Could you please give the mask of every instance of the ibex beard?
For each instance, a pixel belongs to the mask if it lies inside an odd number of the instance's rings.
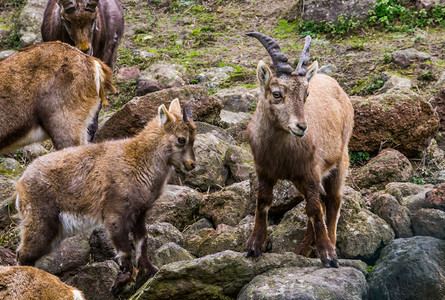
[[[132,249],[128,234],[132,234],[136,245],[138,276],[136,283],[142,283],[158,271],[148,258],[145,222],[146,214],[161,194],[174,166],[188,172],[195,167],[195,158],[193,148],[196,132],[190,109],[181,111],[179,100],[175,99],[167,110],[163,104],[159,108],[157,117],[147,124],[145,128],[133,138],[69,148],[40,157],[29,166],[17,184],[17,208],[22,220],[22,229],[21,244],[17,252],[17,260],[20,265],[34,265],[39,258],[48,253],[61,239],[79,229],[89,225],[104,224],[118,254],[121,269],[110,291],[117,296],[126,284],[132,280]]]
[[[311,38],[307,37],[301,58],[295,71],[287,62],[288,58],[273,39],[260,33],[253,32],[247,34],[258,39],[265,47],[272,59],[276,72],[276,76],[262,60],[258,64],[257,75],[261,93],[257,108],[247,129],[249,142],[252,150],[259,183],[254,230],[247,242],[247,255],[258,257],[261,253],[266,239],[268,211],[273,202],[273,188],[278,180],[290,180],[305,198],[308,221],[305,236],[296,250],[297,254],[308,256],[315,248],[324,266],[338,267],[338,261],[335,249],[337,224],[341,205],[341,193],[349,166],[348,143],[352,133],[354,113],[351,102],[346,94],[334,79],[322,74],[317,74],[318,64],[309,65]]]

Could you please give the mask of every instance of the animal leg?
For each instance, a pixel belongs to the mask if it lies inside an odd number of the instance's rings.
[[[98,121],[99,115],[101,108],[102,105],[100,104],[91,123],[89,124],[88,129],[88,141],[91,142],[93,141],[94,137],[95,134],[98,129]]]
[[[247,256],[259,257],[263,248],[266,239],[267,233],[267,221],[268,211],[272,203],[273,199],[273,188],[276,182],[277,181],[264,178],[259,176],[258,181],[259,179],[258,196],[256,205],[254,229],[252,233],[247,242]]]
[[[147,240],[145,224],[145,212],[138,218],[133,233],[136,245],[137,261],[138,272],[136,280],[135,289],[137,289],[145,283],[148,279],[156,274],[158,270],[151,262],[148,257]]]
[[[132,263],[132,250],[131,245],[129,239],[129,230],[124,224],[123,220],[119,218],[114,218],[110,217],[105,223],[105,225],[108,230],[110,238],[116,249],[118,253],[120,267],[120,271],[117,276],[115,280],[111,289],[111,293],[116,297],[121,293],[126,284],[132,280],[132,274],[133,270]]]
[[[306,210],[309,220],[310,225],[312,225],[314,234],[315,244],[318,254],[323,264],[328,267],[338,267],[338,261],[334,246],[329,238],[324,219],[323,208],[320,198],[319,188],[319,184],[315,182],[307,182],[305,190],[305,197],[307,201]]]
[[[303,239],[296,249],[296,254],[301,255],[307,257],[310,255],[314,248],[315,242],[315,238],[313,228],[311,221],[308,221],[307,226],[307,228]]]
[[[335,247],[336,241],[336,232],[338,220],[340,212],[341,204],[341,191],[343,184],[343,180],[340,176],[341,172],[335,170],[329,177],[325,179],[325,184],[326,196],[322,196],[322,200],[324,201],[326,209],[326,220],[328,232],[330,239]]]
[[[28,218],[24,218],[22,222],[22,229],[21,244],[16,255],[16,259],[19,265],[26,265],[33,266],[37,260],[51,251],[54,239],[58,234],[60,226],[60,221],[57,216],[49,216],[47,215],[43,216],[37,215],[39,216],[33,216],[33,220],[38,220],[37,222],[29,220],[30,216]]]

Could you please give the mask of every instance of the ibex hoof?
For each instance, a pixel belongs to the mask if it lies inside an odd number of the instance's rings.
[[[118,273],[118,274],[111,289],[111,292],[114,297],[117,298],[118,296],[122,291],[125,286],[132,280],[131,273],[127,271],[128,272],[122,272],[122,271]]]
[[[330,259],[328,258],[326,259],[321,259],[322,262],[324,266],[325,267],[330,268],[328,267],[339,268],[339,263],[337,258]]]
[[[135,290],[138,290],[147,280],[155,275],[158,271],[158,270],[156,267],[145,272],[142,271],[138,272],[135,282],[135,287],[134,285]]]

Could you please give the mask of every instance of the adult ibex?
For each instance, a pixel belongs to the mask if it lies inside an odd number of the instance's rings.
[[[101,102],[106,102],[106,91],[114,91],[111,69],[101,61],[85,54],[72,46],[59,42],[49,42],[35,45],[25,48],[10,56],[0,60],[0,153],[6,153],[31,143],[42,141],[50,136],[56,149],[88,143],[88,128]]]
[[[20,265],[33,265],[42,256],[51,251],[50,245],[55,243],[74,230],[101,223],[106,227],[120,259],[121,269],[112,288],[112,293],[116,296],[131,279],[133,268],[129,234],[132,233],[136,246],[138,274],[138,283],[157,273],[157,269],[150,261],[147,254],[147,243],[145,223],[146,214],[160,195],[174,166],[185,171],[191,171],[195,166],[193,147],[196,130],[190,111],[181,113],[179,101],[175,98],[168,111],[163,104],[158,109],[159,116],[147,124],[139,134],[129,139],[112,141],[69,148],[40,157],[29,166],[17,184],[17,208],[22,219],[22,231],[21,244],[17,252],[17,259]]]
[[[256,111],[248,127],[248,138],[254,157],[256,171],[258,175],[259,185],[254,230],[247,242],[247,255],[256,257],[260,256],[267,232],[267,215],[273,199],[273,188],[277,180],[290,180],[306,198],[306,210],[309,220],[304,238],[296,250],[297,254],[308,256],[315,246],[322,263],[326,266],[338,267],[338,261],[335,249],[336,239],[336,229],[341,203],[341,193],[349,165],[348,144],[353,128],[353,107],[348,97],[335,80],[328,76],[317,73],[318,63],[313,64],[308,68],[311,38],[307,37],[301,57],[295,72],[287,62],[288,58],[273,39],[260,33],[253,32],[246,34],[258,39],[267,50],[272,59],[276,73],[275,77],[264,62],[260,61],[257,68],[257,76],[261,91]],[[326,209],[326,224],[324,218],[323,205]]]
[[[117,0],[49,0],[46,7],[41,28],[41,32],[43,41],[54,41],[58,40],[69,44],[78,48],[82,51],[88,54],[96,57],[103,61],[113,70],[116,62],[118,46],[124,31],[124,21],[122,8]],[[98,118],[101,105],[96,110],[93,121],[89,128],[89,141],[93,140],[94,135],[98,128]]]
[[[114,67],[117,56],[117,50],[119,43],[124,31],[124,23],[122,7],[117,0],[49,0],[46,7],[41,28],[41,32],[43,41],[54,41],[58,40],[69,44],[78,48],[82,51],[88,54],[96,57],[105,62],[110,68]]]
[[[28,266],[0,266],[0,299],[7,300],[51,299],[64,300],[83,300],[85,299],[81,291],[65,284],[57,277],[44,271]]]

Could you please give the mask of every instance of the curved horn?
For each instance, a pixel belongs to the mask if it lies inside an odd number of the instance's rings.
[[[289,76],[293,71],[292,67],[287,63],[288,58],[281,50],[278,44],[270,37],[258,32],[250,32],[245,34],[248,36],[254,37],[261,42],[269,54],[274,64],[277,76]]]
[[[186,110],[183,106],[183,121],[186,123],[188,123],[188,117],[186,111]]]
[[[85,9],[92,12],[95,12],[96,8],[98,4],[99,0],[89,0],[87,4]]]
[[[192,119],[192,116],[191,105],[189,102],[188,104],[187,117],[190,119]]]
[[[64,11],[68,13],[69,13],[75,10],[75,4],[73,0],[64,0],[60,1],[60,3],[62,6]]]
[[[311,42],[311,38],[310,36],[306,36],[305,40],[305,44],[302,53],[301,57],[295,71],[297,74],[302,76],[306,75],[308,64],[309,66],[310,54]]]

